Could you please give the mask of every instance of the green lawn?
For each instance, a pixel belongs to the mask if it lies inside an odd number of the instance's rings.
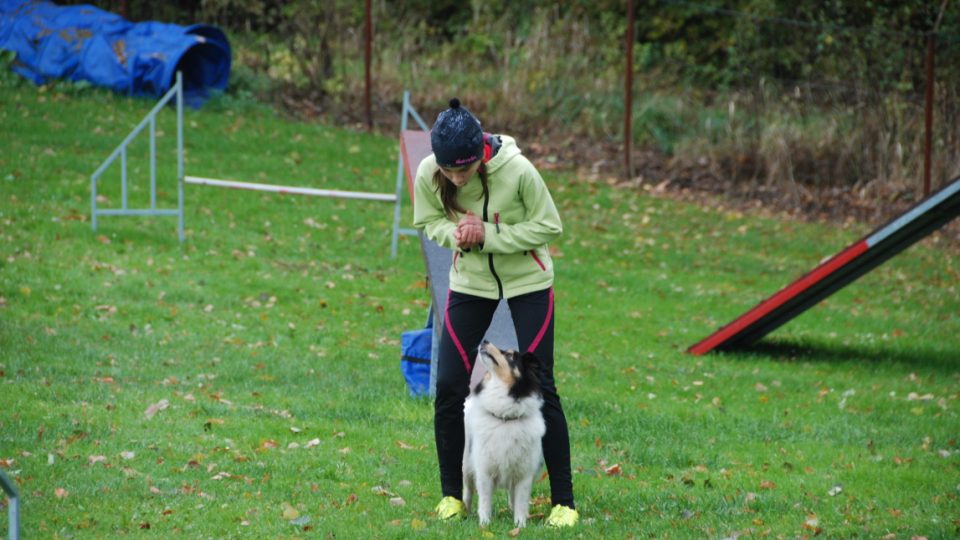
[[[430,302],[416,239],[402,238],[398,259],[389,258],[392,207],[386,203],[309,198],[186,186],[187,241],[180,245],[172,218],[103,217],[98,232],[91,231],[89,176],[154,103],[64,86],[37,89],[6,76],[0,80],[0,465],[20,485],[25,538],[113,537],[127,534],[160,537],[503,538],[513,528],[503,496],[490,529],[481,530],[474,520],[439,524],[430,514],[439,497],[430,400],[408,398],[399,369],[399,334],[423,325]],[[914,247],[775,332],[749,352],[691,357],[683,350],[868,231],[872,224],[834,227],[710,210],[579,179],[571,173],[546,173],[567,231],[557,245],[557,377],[570,424],[575,486],[582,524],[562,534],[542,526],[550,497],[545,479],[534,484],[534,517],[521,537],[691,538],[772,537],[955,538],[960,532],[960,445],[960,256],[933,239]],[[397,149],[395,139],[286,120],[255,104],[223,98],[186,114],[187,172],[192,175],[364,191],[392,191]],[[175,114],[165,111],[159,122],[161,207],[175,204]],[[131,148],[132,204],[147,201],[146,140]],[[104,179],[102,205],[119,206],[117,167]]]

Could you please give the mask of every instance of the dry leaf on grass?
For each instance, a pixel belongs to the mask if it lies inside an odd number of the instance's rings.
[[[144,413],[147,419],[151,419],[160,411],[167,409],[169,406],[169,401],[166,399],[161,399],[161,400],[149,406]]]

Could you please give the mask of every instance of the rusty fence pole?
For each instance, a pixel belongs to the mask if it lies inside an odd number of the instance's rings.
[[[627,16],[628,20],[625,40],[626,50],[625,83],[625,91],[624,102],[625,106],[624,117],[624,157],[625,175],[628,180],[633,177],[633,171],[631,155],[632,139],[632,106],[633,60],[634,22],[635,18],[634,11],[634,4],[633,0],[627,0]]]
[[[923,194],[924,198],[930,194],[931,186],[931,171],[933,127],[934,73],[934,64],[935,34],[931,32],[927,36],[926,69],[925,110],[925,133],[924,156]]]
[[[372,13],[371,0],[365,0],[365,92],[364,101],[367,129],[372,131],[373,125],[372,109],[371,100],[371,68],[372,46]]]

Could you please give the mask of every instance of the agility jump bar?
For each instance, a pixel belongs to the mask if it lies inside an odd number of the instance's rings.
[[[390,202],[396,202],[398,195],[387,193],[374,193],[310,188],[267,184],[215,179],[201,177],[185,176],[184,183],[238,189],[302,195],[351,199],[357,199]]]
[[[727,350],[748,346],[802,313],[806,310],[941,227],[948,222],[960,215],[960,179],[959,177],[909,210],[849,246],[717,331],[689,348],[687,352],[699,356],[714,350]]]

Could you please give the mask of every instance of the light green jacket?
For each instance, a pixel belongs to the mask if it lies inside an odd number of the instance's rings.
[[[488,200],[484,201],[480,179],[475,177],[459,190],[458,201],[466,209],[484,220],[484,243],[467,251],[458,250],[453,234],[461,215],[455,221],[446,217],[433,176],[438,167],[432,154],[423,160],[418,168],[414,191],[415,196],[413,225],[438,244],[454,251],[449,277],[450,287],[453,291],[491,299],[508,298],[549,288],[553,284],[554,272],[548,244],[562,233],[562,224],[554,202],[539,172],[522,154],[514,139],[507,136],[501,136],[502,145],[496,155],[485,164],[488,174]]]

